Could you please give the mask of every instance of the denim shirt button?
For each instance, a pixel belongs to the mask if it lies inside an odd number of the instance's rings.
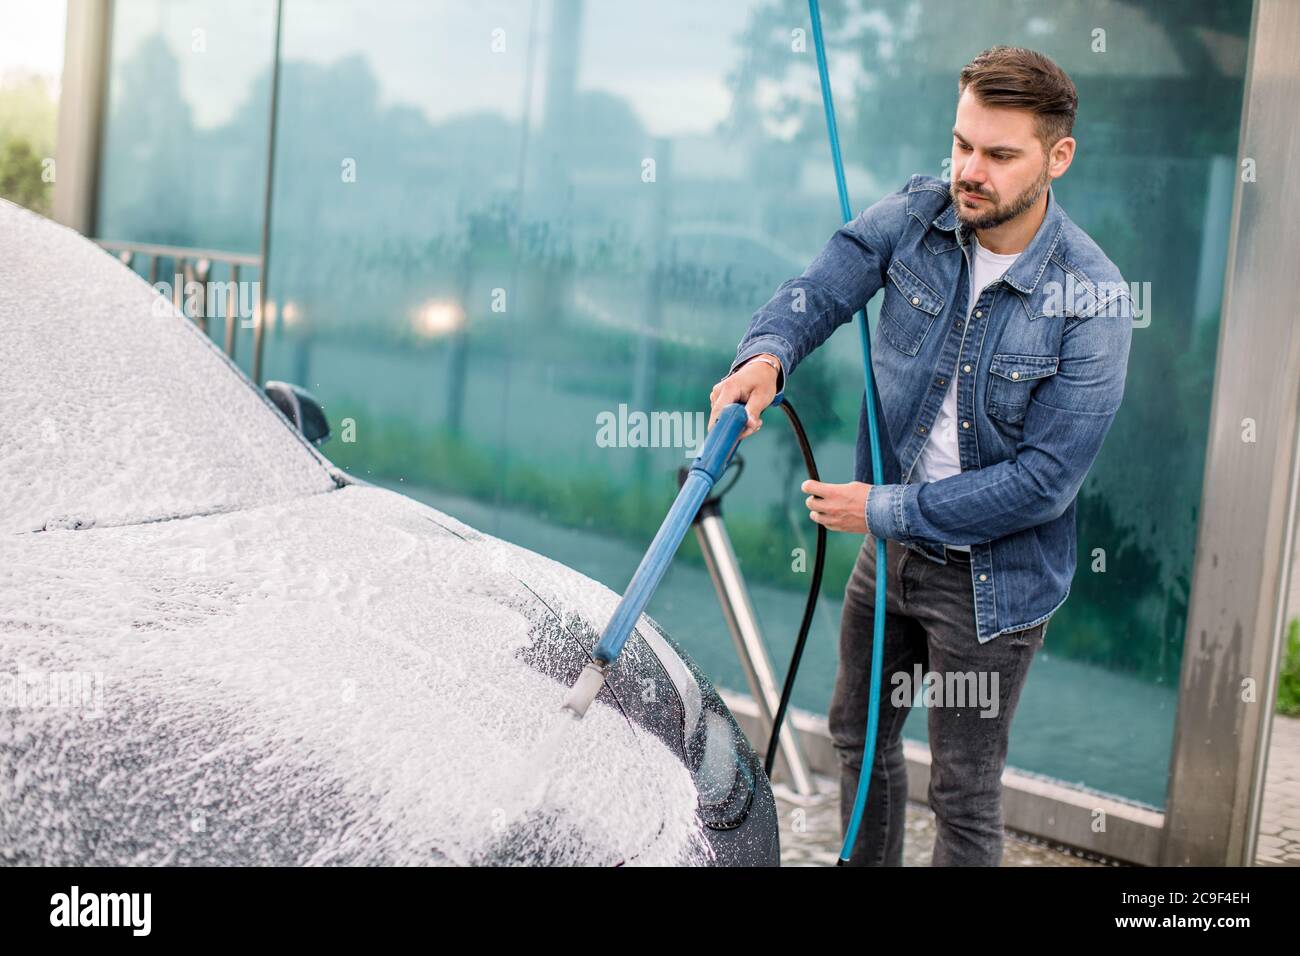
[[[977,318],[981,318],[982,316],[982,311],[980,310],[976,310],[974,314],[976,319]]]
[[[970,428],[970,424],[972,424],[968,421],[963,421],[962,423],[962,427],[968,429]]]
[[[971,370],[971,365],[966,363],[963,367],[963,371],[967,372],[968,374]]]
[[[919,297],[913,296],[910,302],[914,305],[919,305],[920,301]]]
[[[987,574],[983,573],[982,572],[979,576],[979,580],[982,581],[987,581]]]

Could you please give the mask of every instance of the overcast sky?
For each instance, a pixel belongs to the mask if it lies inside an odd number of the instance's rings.
[[[13,72],[35,72],[57,80],[62,70],[66,8],[65,0],[0,0],[0,64],[0,76]]]
[[[365,58],[375,77],[382,103],[414,105],[435,122],[483,109],[514,118],[521,108],[531,3],[524,0],[476,0],[472,3],[442,2],[431,7],[425,0],[386,0],[372,5],[354,0],[294,0],[285,4],[283,55],[288,60],[328,64],[356,54]],[[705,130],[725,116],[732,102],[722,77],[736,62],[735,36],[744,26],[750,5],[676,0],[649,5],[629,0],[584,3],[576,86],[624,96],[649,130],[659,135]],[[166,0],[139,0],[117,7],[113,52],[116,60],[128,59],[145,38],[161,34],[178,60],[181,91],[200,127],[214,127],[227,121],[247,95],[250,82],[270,63],[274,5],[266,0]],[[543,0],[538,7],[540,40],[545,54],[551,4]],[[491,55],[490,42],[494,28],[504,30],[505,55]],[[193,30],[204,31],[204,53],[193,52]],[[544,76],[544,59],[534,65],[535,79]],[[541,98],[543,85],[538,82],[533,93]]]

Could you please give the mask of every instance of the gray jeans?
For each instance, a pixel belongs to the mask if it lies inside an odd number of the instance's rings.
[[[931,865],[1000,865],[1003,841],[1001,774],[1005,766],[1010,724],[1034,653],[1042,646],[1048,621],[1026,630],[1004,634],[981,646],[977,641],[970,565],[963,552],[948,551],[949,563],[943,566],[897,542],[889,539],[880,713],[869,796],[850,860],[852,865],[901,866],[908,787],[901,733],[917,689],[924,691],[931,751],[929,804],[936,816],[937,834]],[[840,761],[842,827],[847,831],[864,753],[874,625],[876,538],[868,533],[846,588],[841,630],[839,663],[828,726]]]

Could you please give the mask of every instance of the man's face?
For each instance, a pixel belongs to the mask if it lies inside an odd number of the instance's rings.
[[[990,229],[1011,220],[1034,205],[1051,179],[1048,157],[1035,131],[1035,116],[1030,111],[986,106],[968,88],[959,98],[952,146],[950,191],[959,220],[969,229]]]

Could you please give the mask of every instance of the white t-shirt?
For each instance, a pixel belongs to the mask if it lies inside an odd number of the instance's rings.
[[[933,424],[929,439],[919,455],[911,478],[913,482],[935,481],[961,472],[957,433],[957,381],[959,369],[954,372],[940,410]],[[979,295],[987,285],[1000,277],[1018,259],[1019,253],[1006,255],[993,253],[983,248],[972,233],[974,256],[967,316],[967,323]],[[970,551],[969,545],[948,545],[951,549]]]

